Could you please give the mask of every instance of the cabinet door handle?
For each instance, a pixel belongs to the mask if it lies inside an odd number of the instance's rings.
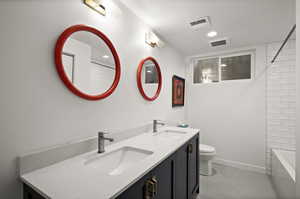
[[[157,195],[158,187],[158,182],[156,176],[153,176],[152,179],[151,179],[154,184],[154,196]]]
[[[152,199],[156,196],[154,195],[157,195],[157,180],[155,176],[151,177],[153,178],[147,180],[145,186],[145,190],[144,199]]]

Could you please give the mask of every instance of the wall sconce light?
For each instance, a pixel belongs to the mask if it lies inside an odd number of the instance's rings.
[[[164,45],[164,43],[152,32],[148,32],[146,33],[145,34],[145,43],[146,43],[152,47],[152,48],[159,47],[163,47]]]
[[[101,0],[84,0],[84,2],[86,5],[100,14],[104,16],[106,15],[106,11],[104,6],[101,2]]]

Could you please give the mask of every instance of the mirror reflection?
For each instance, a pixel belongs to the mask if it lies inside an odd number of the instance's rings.
[[[106,44],[101,38],[94,34],[90,32],[84,31],[79,31],[72,34],[67,40],[64,45],[62,53],[62,60],[65,72],[67,76],[72,83],[77,88],[82,92],[89,95],[99,95],[105,92],[110,88],[113,83],[115,75],[115,64],[113,55],[109,48]]]
[[[159,84],[159,79],[157,69],[155,64],[152,60],[148,60],[143,64],[142,73],[142,81],[143,89],[146,95],[150,97],[152,97],[156,94]]]

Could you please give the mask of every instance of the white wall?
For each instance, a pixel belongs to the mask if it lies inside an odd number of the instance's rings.
[[[231,52],[238,52],[242,50],[256,50],[254,68],[255,66],[255,77],[251,80],[235,80],[226,82],[206,84],[193,84],[192,64],[187,71],[187,83],[189,96],[187,99],[187,122],[196,128],[200,128],[203,143],[215,146],[217,153],[217,158],[223,162],[238,164],[235,166],[246,166],[253,166],[254,169],[263,170],[265,166],[266,115],[266,63],[266,47],[264,45],[234,50]],[[229,51],[217,53],[216,55],[230,53]],[[200,55],[197,57],[213,56],[213,54],[208,55]]]
[[[113,131],[140,125],[155,118],[167,120],[183,120],[184,108],[171,109],[171,80],[173,73],[184,77],[184,65],[183,58],[169,46],[161,49],[154,49],[144,44],[144,33],[149,28],[117,1],[108,1],[108,16],[104,17],[96,13],[84,5],[81,0],[73,1],[69,0],[49,1],[16,0],[14,1],[0,1],[0,22],[1,26],[0,49],[0,87],[1,93],[0,108],[1,112],[0,117],[0,198],[15,199],[20,198],[21,188],[18,182],[16,158],[19,155],[38,148],[64,143],[68,141],[96,135],[96,131],[103,130]],[[74,95],[63,85],[56,72],[54,62],[54,46],[57,39],[64,29],[74,24],[86,24],[96,27],[108,35],[119,53],[122,66],[121,80],[117,89],[109,98],[99,101],[87,101]],[[151,103],[144,100],[139,93],[136,84],[136,71],[139,61],[147,56],[152,56],[156,57],[161,67],[163,75],[163,87],[160,97],[156,101]]]
[[[296,90],[297,96],[296,94],[297,103],[296,122],[296,143],[297,147],[296,156],[296,165],[296,181],[297,199],[300,199],[300,152],[300,39],[296,40],[296,57],[297,66],[296,64],[297,84]],[[297,38],[300,38],[300,1],[298,0],[297,0],[296,11],[297,31],[296,29]]]
[[[296,150],[296,73],[295,75],[296,67],[296,44],[295,40],[290,40],[283,49],[273,65],[269,65],[267,75],[267,146],[267,169],[270,174],[271,160],[271,149],[276,148],[288,150]],[[267,46],[267,58],[269,64],[272,59],[278,50],[282,42],[269,44]]]

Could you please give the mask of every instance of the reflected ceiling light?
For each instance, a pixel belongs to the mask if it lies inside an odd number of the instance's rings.
[[[207,33],[207,36],[211,38],[217,36],[218,33],[215,31],[211,31]]]
[[[152,71],[150,70],[146,71],[149,73],[152,73]]]
[[[108,55],[104,55],[102,56],[104,59],[108,59],[110,57]]]
[[[227,67],[227,64],[220,64],[220,67]]]
[[[106,11],[104,5],[103,5],[101,0],[84,0],[84,2],[87,6],[91,8],[100,14],[104,16],[106,15]]]

